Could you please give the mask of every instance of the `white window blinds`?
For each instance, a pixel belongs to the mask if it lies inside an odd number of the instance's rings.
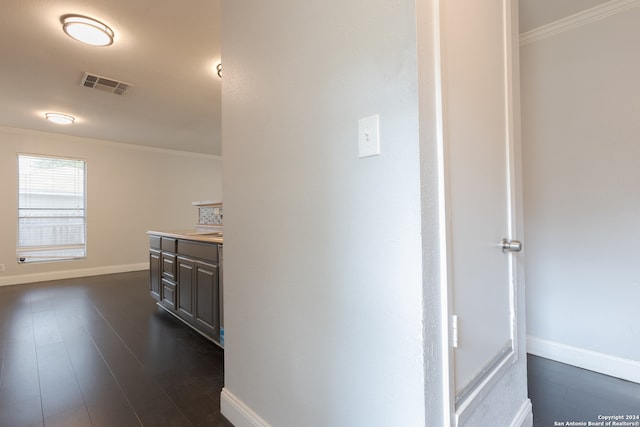
[[[19,262],[56,261],[82,258],[86,257],[86,195],[85,176],[86,162],[83,160],[45,157],[29,155],[18,155],[18,218],[17,257]]]

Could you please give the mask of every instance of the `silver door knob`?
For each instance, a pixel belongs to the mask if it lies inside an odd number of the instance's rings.
[[[501,242],[502,246],[502,250],[504,253],[511,252],[520,252],[522,249],[522,244],[520,241],[516,240],[510,240],[506,238],[503,238]]]

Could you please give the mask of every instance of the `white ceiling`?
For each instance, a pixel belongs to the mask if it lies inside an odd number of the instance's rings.
[[[220,0],[191,0],[184,2],[173,0],[4,0],[0,18],[0,126],[14,127],[201,153],[221,155],[220,118],[220,82],[213,69],[220,58],[219,24]],[[602,3],[608,0],[520,0],[520,30],[524,32]],[[117,33],[114,45],[107,47],[85,46],[62,33],[60,17],[65,14],[79,14],[96,18],[109,25]],[[84,71],[133,84],[133,88],[121,96],[79,86]],[[67,126],[55,125],[43,119],[44,112],[65,112],[77,117],[77,123]]]
[[[22,128],[209,154],[221,154],[220,131],[220,80],[214,72],[216,62],[220,60],[219,25],[219,0],[190,0],[186,2],[171,0],[3,0],[0,21],[0,126]],[[110,47],[92,47],[73,40],[63,33],[59,17],[65,14],[78,14],[93,17],[107,24],[115,31],[116,41]],[[79,86],[84,71],[133,84],[132,88],[122,96]],[[47,111],[68,113],[78,118],[76,124],[65,126],[55,125],[42,118]]]

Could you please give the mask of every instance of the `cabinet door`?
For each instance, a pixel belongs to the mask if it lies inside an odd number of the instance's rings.
[[[160,251],[155,250],[151,249],[149,257],[150,279],[150,294],[155,300],[160,301],[161,299],[161,255]]]
[[[162,285],[161,302],[162,305],[174,311],[176,310],[176,284],[162,277],[161,281]]]
[[[194,320],[193,312],[194,300],[194,261],[188,258],[178,257],[177,260],[177,314],[190,323]]]
[[[196,294],[195,299],[195,323],[198,329],[215,340],[219,342],[219,330],[220,326],[219,311],[219,274],[217,265],[196,261],[194,266],[195,290]]]

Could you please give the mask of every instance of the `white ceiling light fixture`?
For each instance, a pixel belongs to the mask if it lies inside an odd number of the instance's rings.
[[[64,125],[72,124],[77,120],[73,116],[65,114],[59,113],[45,113],[45,118],[50,121],[54,123]]]
[[[83,43],[95,46],[108,46],[112,44],[114,40],[114,32],[104,23],[88,17],[77,15],[65,15],[60,18],[63,25],[63,31],[71,37]]]

